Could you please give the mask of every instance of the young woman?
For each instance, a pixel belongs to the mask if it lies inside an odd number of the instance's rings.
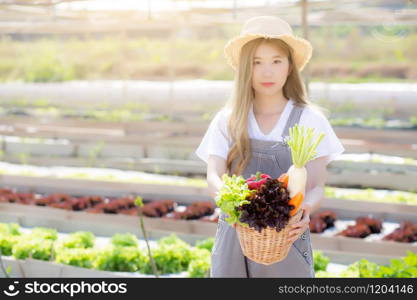
[[[325,133],[325,137],[318,146],[316,158],[307,164],[307,181],[306,192],[302,207],[303,217],[291,230],[288,242],[292,244],[288,256],[282,261],[269,265],[259,264],[245,257],[242,252],[235,228],[224,220],[224,214],[220,214],[212,255],[211,277],[314,277],[314,271],[309,226],[310,214],[317,210],[323,197],[326,177],[326,165],[343,152],[344,148],[323,113],[306,98],[304,85],[299,73],[310,59],[313,48],[309,42],[293,35],[291,27],[282,19],[271,16],[260,16],[249,19],[244,25],[241,34],[228,42],[225,47],[225,52],[228,62],[236,72],[234,89],[231,97],[224,107],[216,114],[195,153],[207,163],[207,180],[210,193],[213,199],[222,184],[221,177],[224,173],[242,175],[245,179],[259,171],[266,173],[275,178],[286,172],[292,163],[291,153],[285,139],[289,134],[289,129],[297,123],[308,127],[312,127],[317,135],[321,132]]]

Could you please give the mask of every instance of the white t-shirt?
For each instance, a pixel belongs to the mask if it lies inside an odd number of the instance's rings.
[[[223,107],[215,116],[211,122],[200,144],[194,153],[207,164],[209,155],[216,155],[226,159],[231,145],[231,141],[228,134],[227,125],[229,111]],[[321,132],[325,133],[325,137],[321,141],[316,150],[317,154],[315,157],[327,156],[327,164],[329,163],[345,151],[345,149],[325,116],[309,107],[305,107],[299,121],[299,125],[314,128],[315,137]],[[255,118],[252,104],[249,111],[248,120],[248,133],[250,138],[271,141],[282,141],[282,134],[285,126],[294,104],[291,98],[287,103],[277,123],[272,130],[266,135],[262,133]]]

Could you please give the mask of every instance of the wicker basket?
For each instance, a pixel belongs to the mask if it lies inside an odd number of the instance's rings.
[[[263,229],[259,232],[253,228],[242,226],[236,223],[236,229],[241,247],[244,255],[253,261],[261,264],[268,265],[278,262],[286,258],[291,247],[291,243],[287,243],[288,234],[290,230],[290,225],[298,222],[301,218],[302,214],[301,208],[295,215],[290,218],[287,225],[279,232],[270,227]]]

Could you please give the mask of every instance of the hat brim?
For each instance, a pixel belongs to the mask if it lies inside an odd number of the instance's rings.
[[[238,64],[239,59],[240,51],[243,45],[250,41],[260,37],[271,39],[273,38],[280,39],[287,43],[293,50],[294,62],[298,70],[301,71],[303,70],[305,66],[311,58],[312,54],[312,47],[311,43],[307,40],[296,36],[286,34],[280,35],[273,35],[251,34],[244,34],[246,35],[236,37],[232,39],[227,42],[224,48],[224,52],[227,62],[235,71]]]

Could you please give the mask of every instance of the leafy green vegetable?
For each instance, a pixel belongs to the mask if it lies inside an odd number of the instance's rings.
[[[135,203],[138,207],[142,207],[144,205],[143,202],[143,198],[139,196],[138,195],[135,199]]]
[[[20,229],[20,225],[19,225],[16,223],[0,223],[0,234],[21,235]]]
[[[65,248],[90,248],[94,246],[95,238],[94,234],[90,232],[81,231],[72,233],[60,241],[59,245]]]
[[[298,123],[289,129],[289,138],[287,142],[291,149],[291,153],[292,159],[294,165],[299,168],[304,167],[307,162],[313,159],[316,154],[316,149],[319,144],[326,134],[320,133],[315,142],[313,141],[314,135],[314,128],[305,128],[302,124],[300,127]]]
[[[128,272],[135,272],[142,268],[145,262],[145,256],[139,248],[135,247],[122,247],[109,245],[99,251],[98,251],[96,259],[94,262],[94,268],[101,270],[113,271]]]
[[[56,262],[68,265],[90,269],[93,268],[93,263],[95,259],[96,250],[91,248],[62,248],[56,255]]]
[[[358,270],[359,276],[359,277],[363,278],[367,278],[376,277],[379,267],[376,263],[370,262],[369,261],[365,259],[361,259],[361,260],[355,263],[354,265],[356,265]]]
[[[179,238],[178,237],[175,233],[173,233],[168,236],[162,238],[157,241],[159,242],[157,242],[159,246],[170,245],[176,245],[180,247],[191,247],[189,244]]]
[[[12,255],[17,259],[23,259],[30,258],[47,261],[51,259],[53,241],[49,239],[44,239],[35,237],[29,238],[31,237],[23,237],[13,246]]]
[[[111,243],[116,246],[127,247],[129,246],[138,247],[138,240],[136,236],[130,233],[121,234],[117,233],[119,234],[115,234],[112,236]]]
[[[246,198],[253,192],[257,192],[249,190],[248,186],[243,177],[235,174],[231,176],[227,174],[223,174],[222,179],[223,183],[218,193],[215,198],[215,201],[217,205],[222,211],[228,215],[225,220],[230,224],[238,223],[244,226],[247,226],[247,224],[240,222],[239,219],[242,213],[242,212],[236,210],[237,206],[238,207],[251,202]]]
[[[175,234],[163,238],[158,241],[158,246],[152,250],[153,257],[156,265],[161,274],[176,273],[182,272],[187,270],[190,262],[193,257],[192,251],[192,247],[187,243],[178,238]],[[149,257],[147,257],[145,266],[142,271],[146,274],[153,274],[152,270],[151,265],[149,261]]]
[[[15,244],[20,240],[20,236],[17,235],[5,234],[0,233],[0,253],[1,255],[10,256],[12,255],[12,250]]]
[[[18,259],[31,258],[49,261],[55,256],[55,262],[81,267],[112,271],[138,272],[149,274],[153,273],[148,257],[143,250],[135,246],[127,246],[133,241],[137,238],[130,234],[117,234],[113,236],[112,243],[102,249],[90,248],[63,248],[60,240],[54,241],[56,231],[45,228],[38,228],[27,234],[16,235],[18,226],[17,224],[2,223],[0,234],[0,250],[3,255],[12,255]],[[176,273],[188,271],[190,277],[207,277],[210,267],[211,254],[210,250],[212,246],[213,238],[209,238],[198,242],[196,247],[192,247],[187,243],[179,238],[175,234],[160,239],[153,250],[156,262],[162,274]],[[343,271],[338,274],[325,271],[329,262],[327,257],[319,251],[314,251],[314,266],[316,273],[316,277],[354,277],[397,278],[417,278],[417,253],[408,251],[406,256],[400,259],[392,259],[389,265],[379,265],[364,259],[358,261],[350,265]],[[91,241],[92,234],[84,232],[76,232],[68,236],[74,238],[87,237],[86,241]],[[79,243],[80,246],[92,245],[88,242]],[[117,246],[113,244],[114,240]]]
[[[417,126],[417,116],[411,116],[409,119],[409,121],[413,126]]]
[[[94,235],[89,232],[75,232],[64,238],[57,239],[56,230],[45,228],[38,228],[30,233],[20,235],[4,234],[4,231],[13,231],[17,227],[11,224],[6,224],[0,234],[0,250],[3,255],[12,255],[18,259],[25,259],[30,257],[41,260],[50,261],[55,260],[56,262],[80,267],[111,271],[139,272],[147,274],[153,274],[152,268],[149,262],[149,256],[141,249],[136,246],[129,246],[138,244],[137,238],[132,234],[115,234],[112,238],[111,242],[102,249],[92,248],[94,244]],[[198,247],[193,247],[173,234],[158,240],[157,246],[154,250],[157,264],[162,273],[167,274],[189,271],[193,277],[203,277],[207,275],[210,267],[210,251],[214,238],[209,238],[200,242]]]
[[[56,230],[55,229],[40,227],[37,227],[33,228],[30,234],[31,237],[35,238],[51,240],[56,240],[58,239],[58,235]]]
[[[336,278],[340,277],[340,275],[336,273],[320,270],[316,272],[315,273],[315,277],[318,278]]]
[[[377,272],[376,277],[387,278],[417,278],[417,254],[407,250],[407,256],[401,259],[392,259],[390,266],[381,266]]]
[[[326,256],[325,257],[321,251],[313,251],[314,270],[317,272],[318,271],[326,271],[328,263],[329,263],[330,259]]]
[[[202,249],[206,249],[211,252],[212,248],[214,244],[214,239],[215,238],[211,237],[204,240],[196,242],[196,247]]]
[[[193,251],[193,258],[190,263],[188,267],[188,275],[189,277],[198,278],[209,277],[208,274],[211,264],[211,254],[209,250],[201,248],[195,248]]]
[[[316,272],[316,277],[338,277],[361,278],[417,278],[417,254],[410,251],[408,251],[406,257],[399,259],[392,259],[390,265],[379,265],[375,263],[369,261],[365,259],[362,259],[350,265],[344,270],[338,274],[321,271]]]

